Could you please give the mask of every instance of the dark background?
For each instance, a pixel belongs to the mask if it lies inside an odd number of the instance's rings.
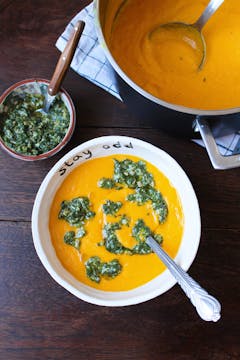
[[[77,126],[72,140],[60,153],[47,160],[31,163],[15,159],[1,151],[0,156],[0,328],[0,359],[37,359],[138,360],[172,360],[176,359],[217,360],[240,360],[239,333],[239,302],[239,237],[240,233],[239,214],[239,169],[217,171],[212,168],[205,149],[186,139],[176,139],[148,125],[148,120],[141,122],[122,103],[73,72],[69,71],[63,85],[73,98],[77,111]],[[110,308],[91,305],[78,299],[59,286],[49,275],[40,263],[33,246],[31,231],[31,213],[37,190],[48,171],[66,152],[83,142],[98,136],[115,134],[137,137],[160,147],[176,159],[189,176],[198,197],[202,221],[202,234],[198,254],[188,273],[222,303],[222,319],[216,323],[202,321],[189,301],[177,285],[161,296],[145,303],[128,307]],[[60,52],[53,45],[72,17],[86,5],[89,1],[78,0],[66,1],[48,0],[0,0],[0,92],[19,80],[36,76],[50,79]]]

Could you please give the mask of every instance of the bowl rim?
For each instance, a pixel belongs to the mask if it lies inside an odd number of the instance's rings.
[[[188,270],[196,256],[200,241],[201,231],[201,223],[199,205],[195,192],[188,177],[180,165],[167,153],[163,150],[149,143],[139,139],[131,137],[116,135],[112,135],[94,138],[79,145],[70,151],[57,162],[50,170],[45,177],[40,186],[35,199],[32,214],[32,236],[35,249],[40,260],[47,271],[56,282],[71,293],[80,299],[92,304],[112,307],[119,306],[125,306],[138,304],[152,299],[164,293],[176,284],[176,281],[167,269],[156,278],[145,284],[132,290],[115,292],[99,290],[86,285],[77,280],[64,269],[59,260],[59,264],[65,272],[69,274],[69,278],[59,274],[51,263],[50,258],[46,253],[43,247],[39,230],[40,212],[41,203],[45,192],[54,175],[61,167],[65,163],[81,151],[94,145],[104,144],[105,141],[131,141],[147,150],[151,150],[165,157],[171,166],[176,166],[178,171],[180,171],[185,181],[190,194],[195,213],[193,217],[194,232],[193,237],[195,241],[192,246],[191,251],[191,255],[187,262],[182,264],[182,268],[186,271]],[[160,288],[155,288],[148,292],[134,296],[132,293],[137,289],[143,288],[151,282],[159,277],[163,277],[167,277],[167,282]],[[122,300],[123,299],[113,298],[112,294],[124,294],[129,294],[129,298]],[[74,281],[82,285],[80,290],[74,285]],[[181,243],[176,256],[177,257],[183,243]],[[106,297],[98,296],[99,293],[107,295]],[[55,252],[56,259],[58,257]]]
[[[10,155],[15,158],[22,160],[29,161],[33,161],[45,159],[50,157],[54,155],[62,149],[68,142],[71,138],[73,134],[75,128],[76,122],[76,113],[74,104],[68,92],[62,87],[59,89],[60,94],[64,94],[69,106],[70,121],[69,126],[65,135],[61,142],[56,146],[52,149],[44,153],[37,155],[26,155],[18,153],[6,145],[0,135],[0,146]],[[21,86],[28,83],[39,82],[46,84],[50,84],[50,81],[46,79],[36,77],[22,80],[13,84],[4,91],[0,96],[0,106],[9,94],[16,89]]]

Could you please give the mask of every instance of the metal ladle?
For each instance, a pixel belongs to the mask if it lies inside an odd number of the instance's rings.
[[[201,318],[206,321],[211,321],[215,322],[219,320],[221,316],[220,317],[221,306],[217,299],[210,295],[194,280],[179,266],[174,262],[156,241],[150,236],[146,238],[146,242],[162,261],[166,266],[177,281],[185,293],[189,298],[194,306],[195,306],[198,313]]]
[[[163,30],[166,31],[178,40],[180,39],[184,42],[188,44],[198,55],[199,59],[199,64],[198,69],[201,70],[205,62],[206,56],[206,45],[202,30],[206,23],[224,1],[225,0],[211,0],[207,6],[202,14],[196,22],[192,24],[188,24],[183,22],[172,22],[159,25],[150,32],[149,37],[150,40],[156,38]]]

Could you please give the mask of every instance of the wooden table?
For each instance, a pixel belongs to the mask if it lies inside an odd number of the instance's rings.
[[[49,159],[39,162],[24,162],[13,158],[1,151],[0,156],[0,296],[0,360],[36,359],[141,360],[187,360],[231,360],[240,359],[239,272],[240,234],[239,211],[240,198],[239,193],[239,169],[220,171],[213,170],[205,150],[191,141],[173,138],[160,130],[149,126],[147,119],[143,124],[118,100],[70,70],[63,85],[71,95],[77,108],[77,126],[73,138],[63,151]],[[75,146],[94,137],[113,134],[128,135],[145,140],[163,149],[176,159],[189,176],[195,189],[201,210],[202,232],[199,251],[189,273],[222,303],[222,319],[215,324],[202,321],[179,287],[175,286],[162,296],[136,306],[113,308],[95,306],[79,300],[57,284],[49,275],[40,262],[34,249],[31,232],[31,213],[36,193],[44,177],[56,161]],[[56,40],[72,17],[89,2],[82,0],[62,1],[52,0],[0,0],[0,92],[15,82],[35,76],[50,78],[59,54],[54,45]]]

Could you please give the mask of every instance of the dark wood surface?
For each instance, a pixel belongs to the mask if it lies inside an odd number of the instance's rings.
[[[240,169],[221,171],[213,170],[205,150],[189,140],[176,139],[148,125],[148,121],[141,123],[122,103],[76,74],[70,70],[63,85],[71,95],[77,108],[77,126],[72,140],[60,153],[47,160],[31,163],[25,162],[12,158],[1,150],[0,157],[0,315],[0,360],[29,359],[146,360],[183,360],[187,359],[206,360],[240,360],[239,271],[240,235],[239,212],[240,208],[239,183]],[[222,303],[222,319],[216,323],[209,323],[201,320],[188,300],[177,285],[163,295],[145,303],[128,307],[111,308],[95,306],[79,300],[57,284],[44,269],[38,258],[33,246],[31,231],[31,213],[36,193],[44,177],[56,161],[76,145],[98,136],[112,134],[129,135],[145,140],[165,150],[179,162],[191,180],[199,201],[202,223],[202,233],[198,255],[188,272]],[[15,82],[33,76],[50,78],[59,55],[54,43],[72,17],[89,1],[77,0],[68,1],[64,0],[0,0],[0,92]]]

